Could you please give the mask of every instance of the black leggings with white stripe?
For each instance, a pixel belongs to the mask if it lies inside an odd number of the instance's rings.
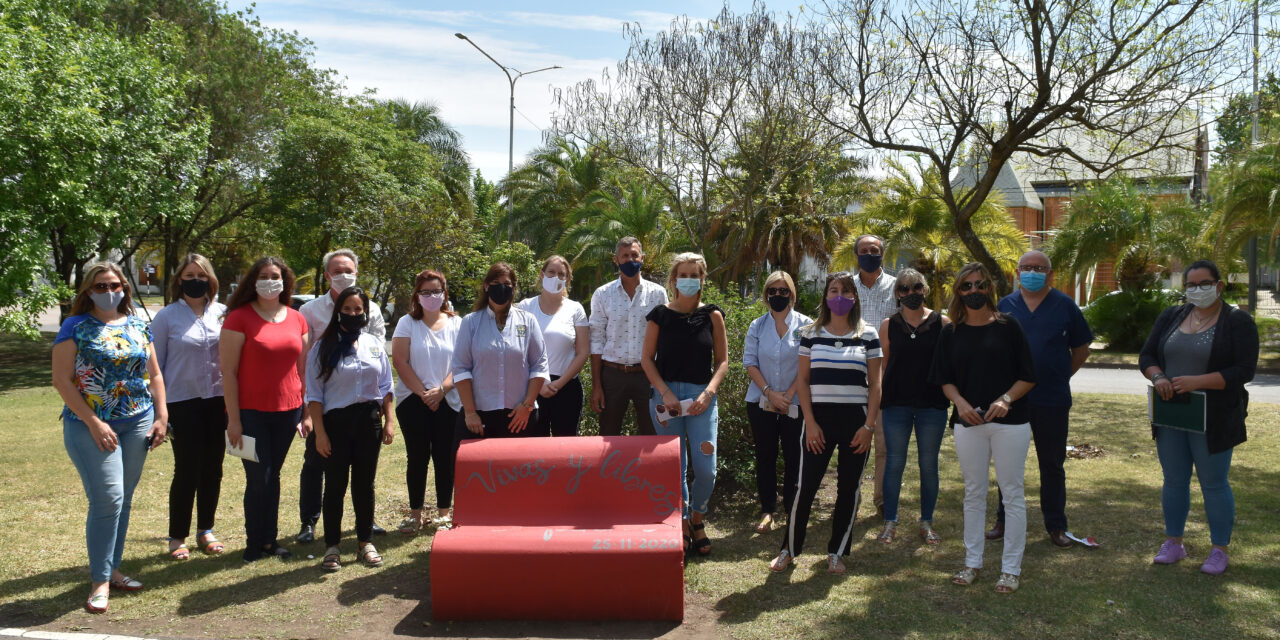
[[[832,534],[828,544],[828,553],[843,556],[848,554],[860,493],[860,481],[868,453],[853,453],[852,441],[857,429],[865,423],[865,405],[841,404],[813,404],[813,413],[825,439],[825,449],[819,454],[812,453],[805,445],[803,429],[800,433],[802,452],[799,473],[800,481],[782,542],[782,549],[788,550],[793,557],[798,555],[803,547],[812,504],[836,447],[840,447],[837,465],[837,496],[832,521]]]

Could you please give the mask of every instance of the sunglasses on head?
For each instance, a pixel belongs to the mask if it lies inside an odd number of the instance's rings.
[[[920,292],[924,292],[924,283],[918,282],[911,286],[905,285],[897,285],[895,290],[899,293]]]
[[[791,293],[790,289],[786,287],[774,288],[766,288],[766,296],[789,296]]]
[[[92,289],[100,293],[109,291],[113,292],[120,291],[123,287],[122,283],[118,282],[100,283],[96,283],[92,285]]]
[[[982,291],[988,290],[989,282],[985,280],[981,280],[979,281],[966,281],[961,283],[959,287],[959,291],[964,292],[968,292],[975,289]]]

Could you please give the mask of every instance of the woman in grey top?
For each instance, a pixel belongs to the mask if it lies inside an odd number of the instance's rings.
[[[1224,302],[1221,297],[1224,286],[1215,263],[1203,259],[1188,266],[1184,274],[1187,304],[1170,307],[1160,314],[1140,354],[1139,366],[1163,401],[1195,391],[1204,392],[1207,418],[1203,433],[1152,425],[1163,474],[1162,505],[1167,538],[1153,560],[1158,564],[1174,564],[1188,555],[1182,539],[1190,504],[1190,479],[1193,465],[1199,479],[1213,547],[1201,568],[1204,573],[1216,575],[1225,572],[1234,517],[1234,500],[1228,478],[1233,447],[1244,442],[1248,395],[1243,385],[1253,378],[1258,354],[1258,334],[1251,315]]]

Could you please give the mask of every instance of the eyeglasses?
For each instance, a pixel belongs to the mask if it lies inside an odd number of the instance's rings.
[[[904,285],[898,285],[896,288],[896,292],[904,294],[910,292],[924,292],[924,283],[916,283],[912,286]]]
[[[426,295],[428,296],[441,295],[444,293],[443,289],[429,290],[424,289],[416,292],[417,295]]]
[[[1216,285],[1220,281],[1216,280],[1208,280],[1197,283],[1186,283],[1185,290],[1189,292],[1195,291],[1202,292],[1207,292],[1216,289]]]
[[[989,282],[985,280],[978,281],[966,281],[959,284],[959,292],[968,292],[975,289],[982,291],[988,290]]]
[[[1029,272],[1046,273],[1050,271],[1050,267],[1042,265],[1021,265],[1017,268],[1022,272]]]
[[[95,283],[92,285],[92,289],[99,293],[111,291],[112,292],[120,291],[123,287],[122,283],[118,282],[113,282]]]
[[[779,288],[766,288],[766,296],[790,296],[791,292],[789,288],[785,287]]]

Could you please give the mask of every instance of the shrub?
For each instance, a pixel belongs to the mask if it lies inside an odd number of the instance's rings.
[[[1178,302],[1182,296],[1180,292],[1158,289],[1118,291],[1099,297],[1083,310],[1084,315],[1096,336],[1107,343],[1110,350],[1133,352],[1139,351],[1145,342],[1156,318],[1162,310]]]

